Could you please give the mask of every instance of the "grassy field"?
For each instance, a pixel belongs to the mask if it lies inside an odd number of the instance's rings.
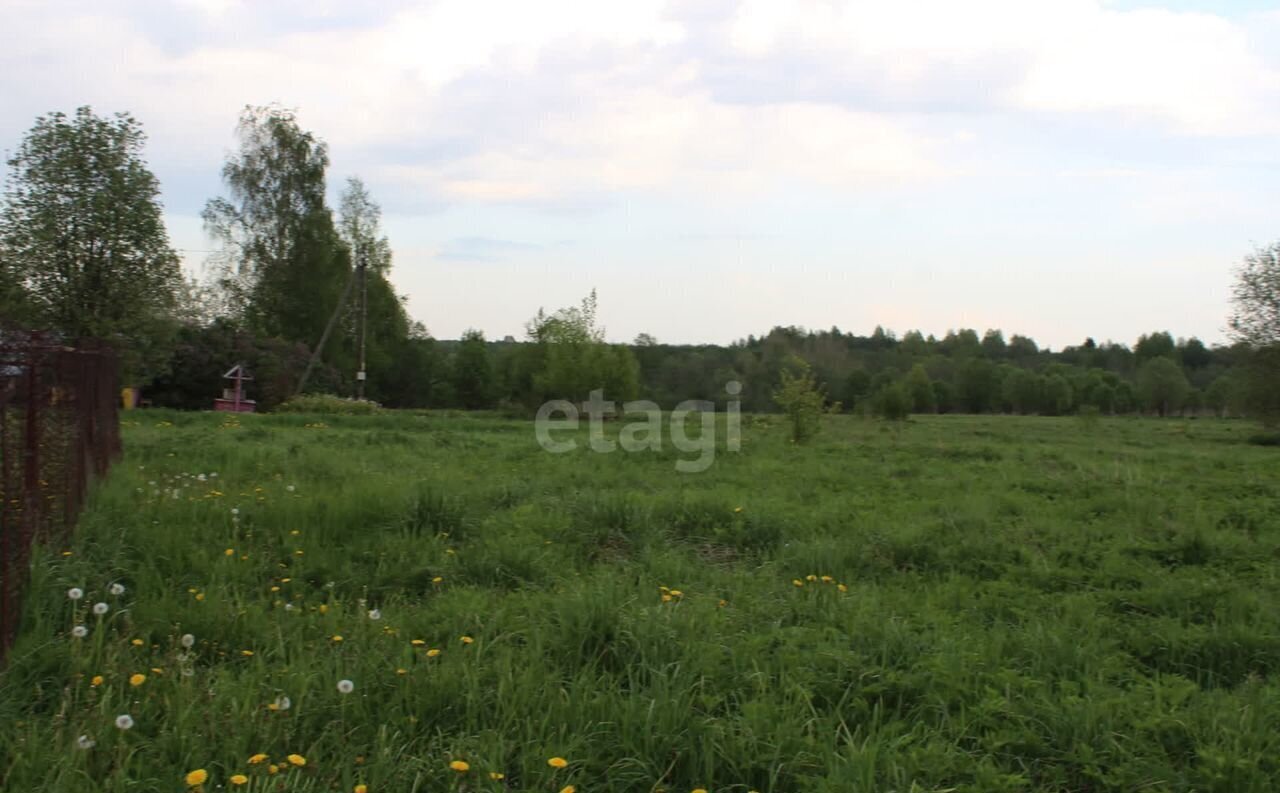
[[[832,416],[814,444],[793,446],[779,420],[747,418],[741,453],[722,453],[705,474],[677,474],[678,452],[550,455],[536,445],[531,423],[470,415],[244,416],[149,411],[127,414],[125,458],[96,493],[71,546],[38,557],[22,636],[0,681],[0,789],[7,791],[178,791],[203,770],[205,791],[696,791],[1215,791],[1243,793],[1280,790],[1280,450],[1244,444],[1250,425],[1215,421],[930,417],[896,428],[874,421]]]

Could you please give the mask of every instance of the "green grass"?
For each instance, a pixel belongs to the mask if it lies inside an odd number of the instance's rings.
[[[175,791],[189,770],[207,769],[206,791],[447,791],[739,791],[1222,791],[1275,791],[1280,780],[1280,459],[1275,448],[1251,445],[1243,422],[936,417],[897,426],[833,416],[812,445],[791,445],[780,418],[748,418],[741,454],[723,453],[705,474],[677,474],[678,452],[550,455],[536,445],[531,423],[467,414],[240,416],[149,411],[127,414],[125,458],[95,493],[71,547],[38,555],[22,635],[0,680],[0,790]],[[304,755],[307,765],[271,774],[252,754]],[[104,618],[85,613],[100,599],[112,607]],[[136,722],[127,733],[112,725],[125,712]],[[267,708],[281,695],[292,701],[287,712]]]

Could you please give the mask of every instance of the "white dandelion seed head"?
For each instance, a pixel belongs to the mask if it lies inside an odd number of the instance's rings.
[[[83,625],[75,625],[71,631],[71,635],[76,638],[84,638],[88,633],[87,628]]]
[[[130,730],[134,725],[134,720],[129,714],[121,714],[115,718],[115,726],[121,730]]]
[[[93,739],[86,735],[80,735],[77,739],[77,745],[80,750],[87,750],[93,748],[96,743]]]
[[[180,638],[181,645],[185,648],[191,648],[195,642],[195,638],[193,634],[187,633]]]
[[[109,609],[109,605],[104,602],[99,602],[94,604],[92,610],[95,615],[103,615],[107,613]]]
[[[337,684],[337,688],[340,693],[345,694],[351,693],[354,689],[354,683],[348,679],[342,679]]]
[[[382,614],[380,610],[375,608],[368,611],[368,615],[369,619],[376,621],[381,620]]]
[[[234,507],[230,509],[230,511],[233,516],[238,516],[239,514],[239,509],[236,507]]]
[[[207,477],[204,473],[201,473],[196,476],[197,480],[202,482],[206,481]]]
[[[290,603],[286,603],[283,608],[287,611],[291,611],[295,610],[295,608],[294,604]]]
[[[73,601],[77,601],[83,598],[84,593],[82,589],[77,587],[72,587],[67,592],[67,597]]]
[[[121,584],[117,583],[113,583],[109,589],[111,595],[118,596],[123,595],[127,589]]]
[[[291,493],[295,491],[296,487],[291,484],[286,486],[286,490]]]
[[[286,696],[282,695],[277,697],[274,703],[278,711],[286,711],[290,709],[291,705],[291,700]]]

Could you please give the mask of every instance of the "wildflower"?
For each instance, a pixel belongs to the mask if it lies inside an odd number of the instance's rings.
[[[274,764],[269,764],[267,770],[269,775],[274,775],[279,772],[279,767]]]
[[[301,532],[300,531],[300,530],[295,529],[290,531],[290,535],[293,536],[299,536]]]
[[[576,787],[572,785],[568,785],[561,789],[560,793],[576,793]]]
[[[460,641],[464,644],[471,644],[475,641],[472,637],[465,635],[460,637]]]
[[[163,669],[159,667],[151,667],[150,669],[153,674],[159,675],[163,674]]]
[[[342,679],[337,684],[338,691],[343,694],[350,694],[354,689],[354,685],[352,681],[348,679]]]
[[[229,777],[229,781],[232,785],[241,786],[248,783],[248,777],[242,774],[235,774]]]
[[[718,602],[718,606],[722,608],[727,606],[728,605],[728,601],[724,599],[720,599]]]
[[[671,595],[676,598],[679,598],[683,596],[683,591],[676,589],[670,591]]]
[[[441,650],[437,648],[432,648],[427,651],[426,654],[427,657],[432,658],[439,656],[441,654]]]
[[[274,592],[278,592],[280,591],[280,587],[276,585],[274,585],[270,587],[270,591],[274,593]]]
[[[460,760],[455,760],[449,763],[449,768],[459,773],[466,773],[471,768],[467,762]]]
[[[248,763],[252,765],[257,765],[269,759],[269,755],[262,753],[252,755],[248,760]]]
[[[403,676],[407,674],[407,670],[404,668],[397,668],[396,670],[396,674],[400,676]]]
[[[433,584],[437,584],[442,583],[443,579],[444,578],[440,576],[436,576],[432,578],[432,582]]]
[[[205,598],[205,594],[203,592],[195,594],[195,599],[198,601],[203,601]]]
[[[180,638],[180,644],[185,648],[192,648],[195,642],[195,638],[193,634],[187,633]]]
[[[80,750],[87,750],[92,748],[97,744],[93,739],[86,735],[80,735],[77,739],[77,745]]]
[[[126,714],[117,716],[114,723],[117,728],[121,730],[130,730],[134,725],[134,721],[130,715]]]
[[[229,547],[224,550],[224,556],[230,557],[235,555],[235,549]]]
[[[692,791],[692,793],[708,793],[707,789],[701,788],[697,788]]]
[[[291,493],[295,491],[295,486],[291,484],[286,486],[286,491]]]
[[[327,613],[328,609],[327,604],[320,604],[317,608],[318,612],[323,615]]]
[[[664,593],[661,596],[661,601],[665,603],[673,601],[672,595]]]
[[[131,640],[131,644],[136,647],[140,647],[144,645],[144,641],[140,638],[136,638]]]
[[[233,517],[239,515],[239,509],[235,507],[234,507],[230,509],[230,513],[231,513]]]
[[[79,601],[83,596],[83,590],[77,587],[73,587],[67,591],[68,598],[74,601]]]
[[[284,695],[280,695],[273,702],[268,705],[269,709],[282,712],[287,711],[291,708],[291,702],[290,698]]]
[[[119,596],[124,594],[126,590],[122,584],[117,583],[113,583],[109,588],[110,594],[114,596]]]
[[[361,783],[354,786],[353,793],[368,793],[368,788],[366,784]]]
[[[253,650],[245,649],[241,651],[241,655],[247,657],[251,657],[255,654]]]
[[[94,675],[91,680],[91,686],[96,687],[102,685],[104,682],[104,677],[101,675]]]
[[[87,628],[83,625],[75,625],[71,631],[71,635],[76,638],[84,638],[88,632]]]
[[[829,575],[824,575],[819,578],[824,583],[831,583],[835,580]]]
[[[307,762],[305,758],[298,754],[290,754],[286,758],[291,765],[299,767],[305,766]]]
[[[141,686],[146,680],[146,675],[139,673],[134,673],[129,679],[130,686],[136,687]]]
[[[561,769],[566,768],[569,762],[565,759],[559,756],[550,758],[547,762],[550,767],[557,769]]]
[[[335,643],[341,643],[343,640],[343,636],[335,634],[330,639]]]
[[[743,507],[739,506],[738,506],[734,508],[734,512],[736,513],[740,513],[743,511]]]
[[[806,580],[810,582],[815,582],[818,580],[816,575],[812,574],[808,574],[810,575],[806,576]]]
[[[375,608],[368,611],[368,616],[370,620],[377,621],[381,619],[382,615],[380,610]]]
[[[490,772],[489,777],[491,780],[498,781],[505,779],[505,774],[498,772]]]
[[[837,585],[837,590],[843,593],[848,592],[848,587],[843,582]]]
[[[413,639],[410,643],[414,646],[422,646],[426,644],[425,640],[417,639]]]
[[[805,582],[800,579],[793,579],[792,583],[796,587],[803,587]]]
[[[187,773],[185,777],[185,781],[188,786],[193,787],[201,785],[208,779],[208,772],[204,769],[196,769]]]

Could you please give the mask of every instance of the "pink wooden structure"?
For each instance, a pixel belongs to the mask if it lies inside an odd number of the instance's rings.
[[[214,409],[218,411],[233,412],[255,412],[257,402],[244,398],[244,382],[254,379],[245,372],[243,365],[238,364],[224,374],[223,378],[234,383],[233,387],[223,389],[223,397],[215,399]]]

